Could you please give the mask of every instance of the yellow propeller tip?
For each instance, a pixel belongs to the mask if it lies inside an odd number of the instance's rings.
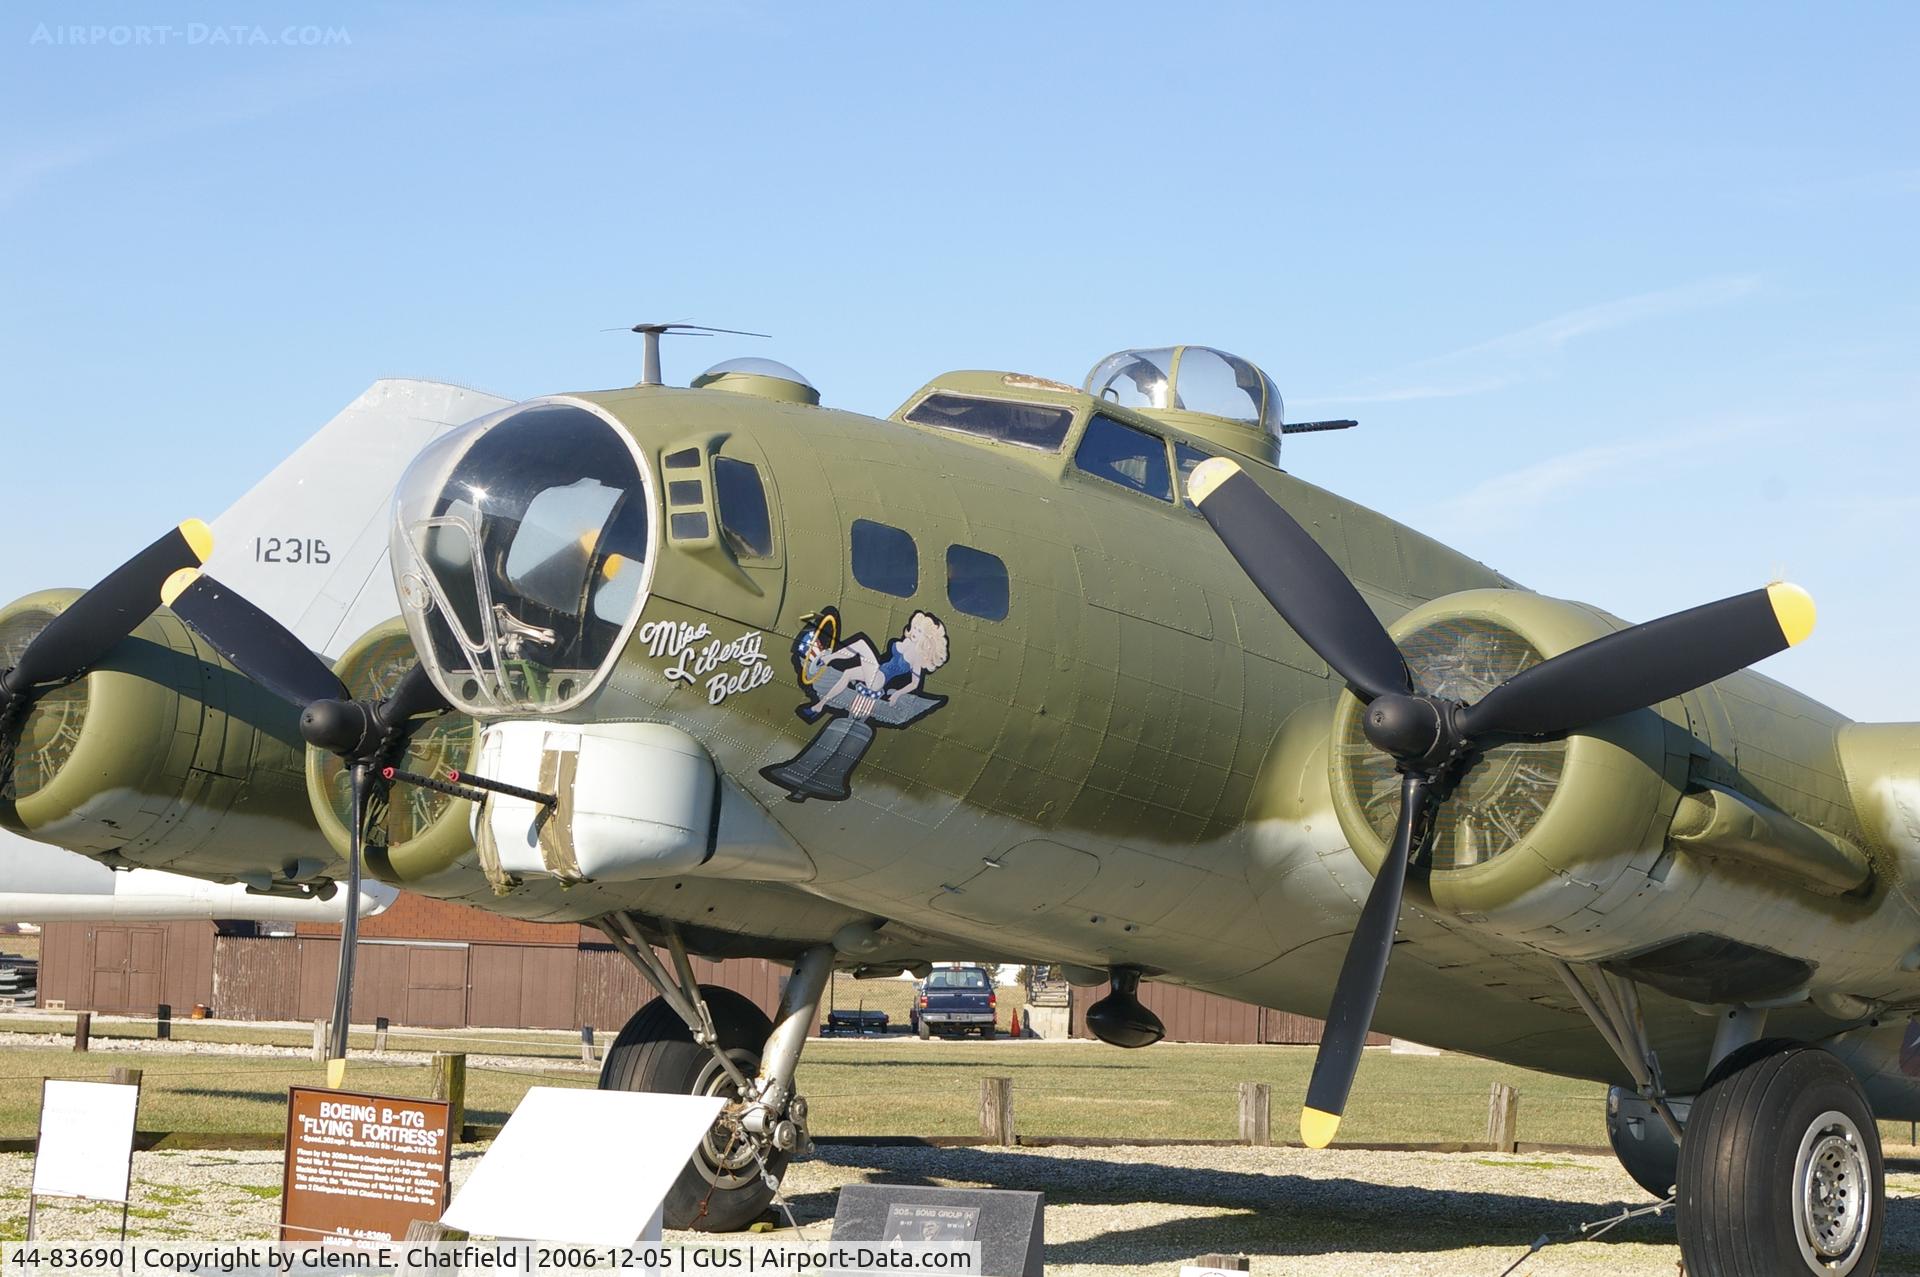
[[[1187,478],[1187,495],[1195,505],[1203,504],[1216,489],[1241,471],[1241,467],[1231,459],[1215,457],[1197,465]]]
[[[1804,589],[1791,583],[1778,582],[1767,586],[1768,596],[1781,631],[1789,646],[1796,646],[1810,635],[1815,625],[1816,609],[1813,599]]]
[[[609,581],[614,580],[625,566],[626,561],[623,555],[616,553],[608,556],[601,568],[601,574],[604,580]]]
[[[327,1080],[329,1088],[338,1089],[343,1083],[347,1060],[343,1059],[331,1059],[327,1061]]]
[[[1308,1147],[1317,1149],[1327,1147],[1332,1141],[1341,1123],[1341,1115],[1322,1111],[1309,1107],[1303,1107],[1301,1118],[1301,1130],[1303,1141]]]
[[[205,564],[211,557],[214,545],[213,536],[209,526],[203,521],[196,518],[187,520],[179,525],[178,530],[200,563]]]
[[[201,572],[195,568],[181,568],[170,575],[163,584],[160,593],[161,602],[165,606],[171,607],[177,598],[199,578]]]

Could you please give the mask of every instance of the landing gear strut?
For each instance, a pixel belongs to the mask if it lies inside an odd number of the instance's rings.
[[[661,994],[631,1017],[609,1049],[598,1084],[602,1088],[723,1097],[728,1104],[669,1192],[662,1209],[665,1227],[716,1232],[738,1231],[753,1223],[769,1207],[790,1157],[810,1151],[806,1101],[794,1091],[793,1076],[833,967],[832,946],[810,948],[794,965],[775,1023],[746,997],[722,987],[696,984],[679,932],[669,925],[663,928],[675,970],[670,975],[632,920],[618,914],[596,924]]]

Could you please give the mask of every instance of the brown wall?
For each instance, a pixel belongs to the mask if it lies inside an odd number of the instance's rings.
[[[424,939],[566,946],[576,945],[586,929],[573,924],[538,923],[512,919],[470,906],[402,892],[387,910],[361,921],[358,933],[365,939]],[[302,923],[295,928],[300,936],[339,936],[338,924]],[[597,939],[600,933],[591,930],[590,935]]]
[[[390,910],[363,923],[354,1000],[354,1020],[366,1024],[383,1015],[394,1024],[421,1027],[527,1027],[572,1029],[588,1023],[606,1038],[653,995],[650,986],[594,931],[572,925],[526,923],[404,893]],[[40,986],[42,1002],[57,1000],[72,1008],[149,1015],[164,1001],[183,1015],[199,1001],[223,1019],[310,1020],[329,1016],[339,949],[336,927],[301,924],[295,937],[217,936],[210,922],[121,925],[54,922],[43,929]],[[1321,1022],[1151,980],[1141,986],[1142,1002],[1162,1018],[1172,1041],[1239,1043],[1317,1043]],[[787,974],[783,966],[759,959],[715,963],[694,959],[697,978],[740,991],[772,1016]],[[1086,1038],[1084,1012],[1105,990],[1075,988],[1072,995],[1072,1033]]]
[[[1235,1044],[1318,1044],[1322,1035],[1323,1021],[1264,1008],[1176,985],[1147,981],[1140,986],[1140,1002],[1161,1018],[1167,1029],[1166,1041]],[[1085,1024],[1086,1008],[1106,994],[1105,987],[1075,987],[1071,991],[1071,1035],[1080,1038],[1092,1038]],[[1385,1035],[1370,1034],[1366,1042],[1371,1045],[1387,1044],[1391,1039]]]
[[[164,1002],[184,1013],[196,1003],[211,1000],[215,928],[210,922],[108,924],[50,923],[43,929],[40,987],[41,1002],[62,1001],[70,1008],[149,1016]]]

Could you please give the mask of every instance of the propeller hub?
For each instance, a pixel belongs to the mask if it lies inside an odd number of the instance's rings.
[[[359,757],[375,744],[378,733],[374,716],[365,702],[325,699],[310,703],[301,714],[300,730],[304,739],[313,746],[348,758]]]
[[[1437,770],[1457,753],[1461,738],[1454,726],[1455,704],[1430,697],[1389,693],[1374,698],[1364,709],[1361,721],[1362,732],[1373,745],[1399,762],[1427,772]]]

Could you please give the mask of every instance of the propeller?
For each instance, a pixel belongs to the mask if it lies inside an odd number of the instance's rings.
[[[345,1070],[368,807],[415,732],[430,718],[452,708],[432,682],[423,664],[416,663],[387,697],[356,700],[334,672],[284,626],[242,596],[194,568],[184,568],[168,577],[159,594],[163,602],[246,676],[302,710],[300,732],[309,744],[339,756],[349,767],[351,797],[347,893],[334,1002],[328,1068],[329,1085],[339,1087]]]
[[[1617,631],[1524,670],[1469,705],[1418,692],[1393,639],[1344,572],[1296,520],[1232,460],[1214,457],[1196,467],[1188,480],[1189,495],[1248,576],[1286,622],[1365,704],[1360,726],[1370,743],[1394,759],[1401,778],[1401,805],[1394,838],[1363,906],[1338,977],[1302,1113],[1302,1139],[1316,1149],[1330,1143],[1339,1127],[1391,954],[1409,863],[1430,833],[1445,795],[1479,751],[1506,740],[1554,736],[1670,699],[1804,641],[1814,626],[1814,601],[1797,586],[1780,583]]]
[[[159,585],[175,572],[203,564],[212,553],[212,534],[206,523],[193,518],[172,529],[118,567],[52,619],[26,646],[13,667],[0,673],[0,786],[11,781],[16,732],[34,701],[47,690],[74,681],[93,667],[155,610]]]

